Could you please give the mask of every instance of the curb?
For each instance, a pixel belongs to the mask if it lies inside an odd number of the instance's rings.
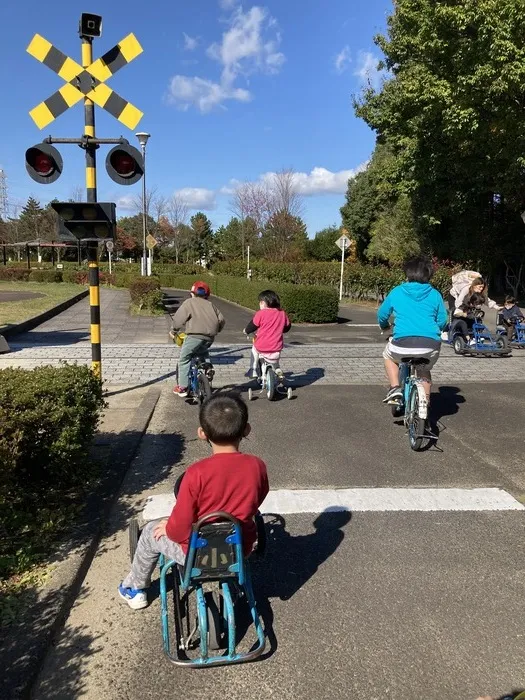
[[[65,623],[98,548],[98,544],[111,509],[115,502],[121,485],[147,429],[161,392],[160,387],[151,387],[135,410],[135,414],[130,424],[114,441],[106,460],[108,466],[96,490],[88,497],[80,518],[69,535],[69,539],[61,543],[50,565],[54,566],[49,583],[35,592],[35,598],[16,622],[5,631],[0,642],[0,696],[14,700],[23,700],[31,698],[31,690],[43,665],[49,648]]]
[[[40,314],[18,324],[13,324],[0,326],[0,334],[7,338],[30,330],[59,314],[90,294],[88,289],[83,291]]]

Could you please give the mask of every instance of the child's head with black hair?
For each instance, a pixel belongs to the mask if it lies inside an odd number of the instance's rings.
[[[403,266],[404,271],[407,278],[408,282],[417,282],[425,284],[429,282],[433,275],[433,266],[431,260],[425,256],[418,256],[406,260]]]
[[[240,395],[233,393],[218,393],[204,402],[200,409],[199,418],[200,425],[198,434],[201,439],[206,439],[214,445],[223,447],[230,446],[237,448],[243,438],[249,434],[250,428],[248,421],[248,407]]]
[[[277,293],[272,290],[264,290],[259,294],[258,298],[260,305],[260,309],[267,308],[274,308],[281,309],[280,299]]]
[[[515,296],[507,295],[504,302],[504,306],[509,309],[516,305],[516,300]]]
[[[485,296],[481,293],[473,293],[468,300],[468,306],[472,309],[481,310],[485,302]]]

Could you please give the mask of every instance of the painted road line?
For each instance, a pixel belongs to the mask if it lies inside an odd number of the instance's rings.
[[[287,514],[332,512],[349,510],[355,512],[399,512],[403,511],[424,512],[447,511],[484,511],[525,510],[525,506],[505,491],[497,488],[450,489],[402,488],[355,488],[356,489],[310,490],[275,490],[270,492],[261,507],[261,513]],[[169,516],[175,503],[173,491],[149,496],[142,514],[143,520],[148,521]]]
[[[351,322],[344,324],[351,327],[360,328],[377,328],[379,331],[379,327],[377,323],[375,324],[358,324]]]
[[[482,511],[525,510],[525,506],[504,490],[496,488],[475,488],[471,489],[445,488],[357,488],[353,489],[319,490],[280,490],[270,491],[261,508],[262,513],[292,514],[297,513],[320,513],[328,510],[337,511],[345,510],[370,512],[403,511],[429,512],[440,511]]]

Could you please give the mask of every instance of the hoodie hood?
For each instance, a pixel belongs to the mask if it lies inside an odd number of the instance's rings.
[[[407,295],[414,301],[418,302],[426,299],[436,290],[428,283],[410,282],[406,282],[400,285],[400,289],[402,293]]]

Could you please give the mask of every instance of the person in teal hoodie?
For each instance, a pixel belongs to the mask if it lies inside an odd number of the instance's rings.
[[[393,334],[387,345],[383,354],[386,372],[390,387],[383,403],[401,403],[403,396],[403,391],[399,384],[399,364],[403,357],[412,357],[425,358],[429,363],[419,371],[419,377],[423,380],[427,397],[430,397],[431,381],[430,371],[438,359],[441,345],[441,331],[446,327],[448,319],[442,295],[429,283],[433,273],[433,266],[428,258],[421,256],[406,261],[403,267],[408,280],[392,289],[383,302],[377,312],[378,323],[382,329],[389,328],[389,318],[394,314],[394,325]]]

